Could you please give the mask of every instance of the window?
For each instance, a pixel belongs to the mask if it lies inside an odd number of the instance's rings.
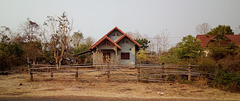
[[[130,53],[128,52],[126,53],[121,53],[121,59],[124,60],[129,60],[130,58]]]

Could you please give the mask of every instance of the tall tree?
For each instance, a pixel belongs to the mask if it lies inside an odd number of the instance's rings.
[[[135,39],[135,41],[136,41],[140,44],[142,49],[144,50],[148,48],[150,46],[148,44],[151,42],[145,38],[141,38],[143,39]]]
[[[161,53],[166,52],[169,46],[168,36],[167,36],[169,32],[168,33],[167,29],[165,29],[161,31],[161,34],[157,34],[154,38],[156,45],[158,55],[159,57]]]
[[[85,40],[85,44],[89,47],[94,43],[94,39],[91,37],[87,37]]]
[[[176,52],[180,59],[185,59],[196,58],[196,57],[201,55],[202,48],[200,46],[200,41],[197,40],[197,39],[190,35],[189,35],[185,37],[183,37],[182,42],[180,42],[178,43],[176,49],[175,47],[175,52]]]
[[[37,23],[32,21],[28,18],[26,22],[26,23],[20,25],[21,30],[23,34],[24,41],[26,42],[37,41],[38,39],[37,38],[39,35],[39,31],[40,27]]]
[[[0,29],[0,42],[4,42],[5,43],[10,42],[10,37],[12,36],[9,36],[13,33],[11,31],[8,27],[4,26],[1,26]]]
[[[205,23],[197,25],[196,29],[198,33],[203,35],[204,34],[205,34],[209,32],[211,28],[208,23]]]
[[[233,35],[234,34],[230,26],[220,25],[219,26],[213,29],[205,35],[209,36],[208,37],[212,36],[216,36],[216,40],[219,45],[220,45],[220,43],[223,39],[224,41],[224,36],[227,35]]]
[[[50,42],[49,44],[53,53],[54,58],[56,63],[56,66],[59,68],[63,59],[64,54],[65,54],[69,47],[70,39],[70,33],[72,29],[72,25],[68,19],[66,14],[64,11],[61,16],[56,18],[51,16],[48,16],[47,18],[47,22],[44,24],[50,27],[51,37]]]
[[[84,38],[82,33],[79,31],[78,32],[74,32],[74,34],[72,36],[72,41],[73,45],[75,48],[79,46],[81,43],[81,42],[83,39]]]

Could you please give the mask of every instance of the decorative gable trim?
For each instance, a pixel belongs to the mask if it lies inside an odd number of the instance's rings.
[[[98,46],[99,45],[105,40],[107,40],[111,42],[113,44],[118,48],[121,49],[121,47],[110,39],[109,37],[105,36],[103,37],[94,44],[89,48],[91,50]]]
[[[140,49],[141,45],[131,38],[129,35],[125,34],[119,38],[116,42],[117,43],[121,41],[122,39],[126,37],[136,45],[137,45]]]

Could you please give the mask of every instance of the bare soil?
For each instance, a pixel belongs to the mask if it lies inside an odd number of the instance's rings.
[[[45,79],[35,79],[35,81],[29,81],[29,74],[25,73],[19,73],[15,74],[5,75],[0,75],[0,100],[8,100],[8,99],[12,100],[21,98],[23,100],[33,100],[30,98],[49,99],[54,98],[70,100],[74,100],[74,98],[78,99],[83,100],[89,99],[94,101],[103,100],[118,100],[116,101],[125,100],[155,100],[164,99],[167,101],[171,101],[180,100],[184,101],[189,100],[204,100],[208,101],[215,100],[233,100],[240,101],[240,93],[232,93],[212,88],[205,86],[201,86],[199,87],[195,85],[190,84],[168,83],[144,83],[133,81],[109,81],[106,79],[98,80],[98,77],[94,77],[96,80],[83,80],[84,76],[80,77],[79,76],[80,80],[76,81],[74,79],[74,75],[70,75],[73,79],[71,80],[66,79],[64,80],[56,79],[52,80],[46,79],[50,76],[46,76]],[[64,75],[61,77],[65,77]]]

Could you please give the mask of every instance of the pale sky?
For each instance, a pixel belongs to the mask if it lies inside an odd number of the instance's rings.
[[[196,37],[196,27],[198,24],[207,23],[214,28],[218,26],[219,24],[224,25],[230,25],[234,32],[240,24],[240,0],[0,0],[0,26],[6,26],[15,31],[19,28],[19,25],[26,21],[28,17],[29,19],[41,25],[46,20],[46,16],[60,16],[64,10],[67,13],[68,17],[73,20],[74,30],[72,31],[77,31],[79,30],[83,33],[85,37],[89,36],[93,37],[96,41],[116,26],[125,32],[138,32],[143,35],[146,34],[150,37],[160,33],[163,29],[167,29],[170,43],[174,45],[178,42],[180,42],[182,37],[190,34]]]

